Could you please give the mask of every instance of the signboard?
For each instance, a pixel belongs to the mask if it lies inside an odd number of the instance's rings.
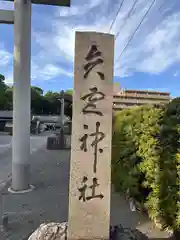
[[[71,0],[32,0],[31,2],[34,4],[38,4],[49,5],[62,6],[66,7],[70,7],[71,4]],[[9,1],[14,1],[12,0],[6,0]]]

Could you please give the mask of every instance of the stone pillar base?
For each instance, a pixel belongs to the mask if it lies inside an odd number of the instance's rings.
[[[10,187],[8,188],[8,192],[9,192],[13,194],[21,194],[30,192],[34,190],[36,188],[32,185],[29,185],[29,188],[25,190],[21,190],[17,191],[12,189],[12,187]]]
[[[15,192],[19,192],[19,194],[22,190],[22,192],[27,191],[32,188],[31,187],[29,184],[30,176],[30,165],[28,164],[12,163],[12,177],[11,190]]]

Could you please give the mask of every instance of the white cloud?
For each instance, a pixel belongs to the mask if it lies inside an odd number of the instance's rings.
[[[32,78],[37,79],[48,80],[61,75],[72,76],[72,69],[74,58],[75,35],[75,31],[91,31],[108,32],[111,23],[119,6],[119,3],[113,4],[112,0],[87,0],[84,4],[84,0],[73,0],[71,8],[56,8],[54,16],[47,13],[48,25],[43,27],[43,31],[40,26],[38,31],[33,31],[33,45],[38,51],[33,51]],[[179,0],[164,3],[164,0],[158,0],[148,15],[126,50],[118,62],[115,66],[115,76],[127,77],[137,71],[157,74],[164,71],[174,63],[180,62],[180,48],[179,44],[180,36],[180,12],[175,12],[169,13],[175,6]],[[116,61],[134,31],[138,25],[147,9],[151,3],[149,0],[139,0],[133,10],[131,16],[127,17],[134,0],[125,1],[111,32],[119,35],[115,43],[115,59]],[[42,21],[41,16],[38,21]]]
[[[147,36],[141,50],[145,49],[144,54],[144,60],[136,65],[137,69],[141,71],[155,73],[159,73],[164,71],[170,66],[174,63],[179,62],[180,60],[180,47],[179,45],[180,33],[178,30],[180,27],[180,13],[176,14],[174,14],[163,21],[152,33]]]
[[[63,56],[68,60],[72,62],[73,60],[74,62],[74,56],[75,38],[75,32],[78,31],[93,31],[95,30],[101,32],[106,32],[107,30],[107,26],[105,20],[106,19],[101,19],[100,23],[95,25],[79,25],[75,27],[66,26],[64,29],[58,27],[56,34],[53,39],[54,41],[54,43],[62,56]],[[64,30],[63,35],[62,34],[62,30]]]
[[[10,61],[11,63],[12,57],[13,57],[11,53],[10,53],[4,49],[0,49],[0,67],[4,67],[8,65],[9,65]]]
[[[0,3],[0,9],[9,10],[13,10],[14,8],[14,2],[7,1],[3,1],[1,0]]]
[[[32,74],[31,76],[32,80],[49,80],[59,76],[63,75],[67,76],[72,77],[73,74],[72,73],[65,70],[55,65],[51,64],[46,64],[42,66],[42,67],[37,64],[33,62],[32,63]]]
[[[107,0],[88,0],[86,1],[82,0],[78,0],[80,1],[73,1],[73,3],[71,7],[69,8],[60,8],[57,12],[57,16],[66,17],[72,17],[74,16],[87,14],[89,11],[98,6],[103,4],[103,7]]]
[[[72,70],[74,58],[75,31],[91,31],[108,32],[110,26],[119,6],[119,1],[105,0],[73,0],[71,8],[55,8],[54,14],[45,12],[47,25],[39,26],[37,31],[33,31],[32,43],[33,47],[32,58],[32,79],[40,80],[48,80],[62,75],[69,76],[73,75]],[[179,0],[164,2],[164,0],[158,0],[148,15],[126,50],[115,66],[115,76],[127,77],[137,71],[142,72],[147,72],[153,74],[157,74],[163,72],[171,65],[180,61],[180,47],[179,43],[180,37],[180,13],[176,7]],[[113,27],[112,32],[119,35],[115,43],[115,61],[117,59],[127,43],[130,37],[138,25],[145,12],[151,3],[149,0],[138,0],[130,16],[127,18],[130,9],[135,0],[125,1]],[[12,54],[2,48],[0,49],[0,66],[4,68],[9,65],[12,59]],[[13,9],[14,3],[1,1],[0,8],[7,9]],[[39,15],[39,22],[42,22],[42,16],[36,13],[36,23]],[[33,11],[38,11],[40,8],[34,8]],[[9,75],[9,69],[6,74]]]
[[[175,13],[170,16],[168,16],[159,22],[156,23],[156,28],[149,32],[148,33],[148,28],[152,28],[148,22],[148,20],[144,25],[134,39],[125,52],[122,56],[120,61],[120,65],[117,64],[115,74],[118,75],[122,72],[128,72],[129,68],[133,72],[138,71],[142,72],[146,72],[156,74],[164,71],[170,66],[174,63],[179,62],[180,58],[180,48],[178,43],[180,38],[180,33],[178,30],[180,26],[180,13]]]
[[[0,64],[1,74],[5,76],[5,83],[7,83],[8,84],[12,82],[12,69],[11,65],[12,67],[13,58],[13,54],[7,51],[5,48],[3,43],[0,43]]]

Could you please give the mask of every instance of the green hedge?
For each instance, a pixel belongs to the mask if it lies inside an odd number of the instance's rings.
[[[143,106],[130,109],[126,109],[116,114],[113,129],[114,132],[112,142],[112,180],[116,190],[125,192],[128,190],[133,197],[146,206],[149,214],[152,219],[160,219],[164,226],[165,227],[169,226],[176,230],[180,230],[180,202],[179,204],[180,191],[179,187],[180,165],[179,145],[180,139],[180,102],[177,98],[164,108],[159,108],[151,106]]]
[[[179,157],[180,149],[180,98],[176,98],[170,103],[165,110],[164,115],[163,123],[161,131],[161,146],[163,150],[160,156],[161,161],[160,162],[160,166],[161,170],[160,175],[160,188],[159,197],[160,201],[159,205],[160,211],[159,209],[161,219],[165,227],[170,226],[176,231],[180,231],[180,202],[179,204],[180,198],[180,181],[179,183],[180,175],[180,161]]]

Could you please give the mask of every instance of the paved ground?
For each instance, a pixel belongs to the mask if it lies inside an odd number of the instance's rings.
[[[0,190],[3,186],[5,181],[7,181],[8,178],[11,173],[12,153],[12,136],[7,135],[2,133],[0,133]],[[30,139],[30,152],[32,153],[36,151],[43,146],[47,145],[46,144],[47,135],[49,135],[52,133],[44,133],[37,136],[31,136]]]
[[[2,236],[2,239],[13,240],[23,240],[27,239],[29,234],[39,226],[41,222],[54,221],[58,222],[67,221],[68,201],[68,189],[69,167],[70,151],[49,151],[43,148],[31,154],[32,176],[31,183],[36,187],[34,191],[23,195],[13,195],[9,193],[6,188],[4,192],[1,201],[2,213],[8,213],[9,217],[9,230],[6,234],[6,236]],[[150,239],[166,239],[167,234],[153,227],[153,224],[144,216],[137,212],[132,212],[129,210],[129,206],[122,196],[112,193],[111,210],[111,224],[121,224],[127,227],[137,228],[148,235]]]
[[[44,132],[46,133],[42,133],[38,135],[32,135],[30,138],[30,146],[31,152],[35,151],[37,149],[43,145],[44,145],[46,141],[46,137],[52,133],[48,132]],[[9,149],[12,148],[12,136],[6,135],[4,133],[4,135],[0,133],[0,154],[4,153],[5,152]]]

